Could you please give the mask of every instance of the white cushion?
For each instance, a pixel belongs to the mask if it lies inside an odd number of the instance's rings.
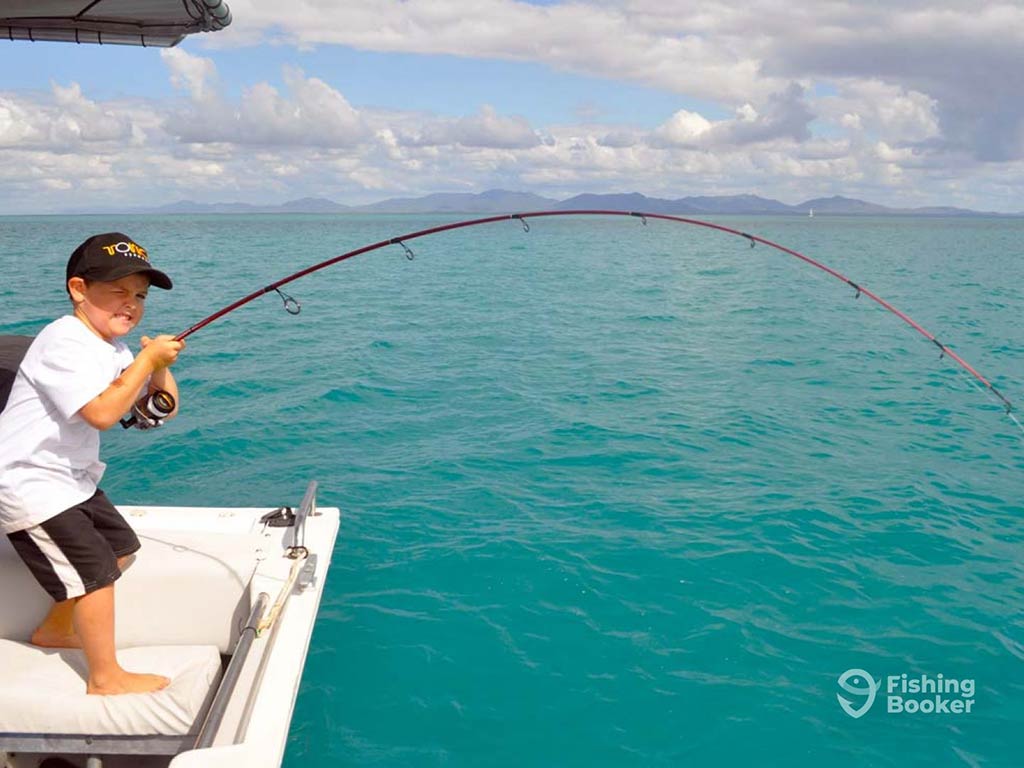
[[[116,583],[116,640],[119,648],[155,644],[216,645],[222,653],[231,653],[238,636],[238,628],[249,614],[250,606],[248,587],[262,541],[259,536],[171,531],[138,531],[143,546],[133,564]],[[0,536],[0,584],[3,588],[3,599],[0,605],[0,638],[28,641],[34,628],[43,620],[53,603],[12,548],[6,536]]]
[[[221,677],[221,657],[215,646],[155,646],[120,649],[117,653],[120,664],[127,670],[165,675],[172,680],[168,688],[152,693],[102,696],[86,694],[86,666],[83,652],[70,649],[45,649],[14,641],[0,639],[0,733],[140,736],[188,734],[193,728],[213,687]]]
[[[45,617],[54,602],[35,580],[27,567],[14,550],[7,536],[0,536],[0,582],[3,586],[3,600],[0,612],[0,637],[28,641],[32,632]]]
[[[146,645],[216,645],[222,653],[231,654],[238,639],[238,630],[250,612],[249,583],[257,563],[257,553],[263,541],[258,535],[250,535],[138,530],[142,546],[135,561],[116,583],[116,639],[119,648]]]

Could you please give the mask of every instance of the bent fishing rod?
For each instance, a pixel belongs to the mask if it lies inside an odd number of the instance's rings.
[[[527,219],[561,216],[625,216],[637,218],[645,225],[649,219],[661,220],[706,228],[745,238],[752,248],[760,243],[796,258],[840,280],[855,290],[855,299],[864,295],[903,321],[940,350],[940,359],[947,356],[1000,401],[1006,412],[1024,433],[1024,427],[1013,414],[1014,406],[992,383],[954,351],[906,314],[868,289],[827,265],[787,247],[759,236],[719,224],[696,219],[663,214],[610,210],[576,210],[572,211],[543,211],[496,215],[445,224],[397,236],[355,249],[302,269],[243,297],[208,316],[176,336],[175,340],[182,340],[231,312],[268,293],[276,292],[284,303],[284,308],[291,314],[299,314],[301,307],[298,301],[279,289],[285,285],[307,275],[359,255],[394,245],[402,246],[408,260],[414,259],[414,253],[408,245],[408,241],[448,231],[504,221],[518,221],[526,232],[531,231]]]

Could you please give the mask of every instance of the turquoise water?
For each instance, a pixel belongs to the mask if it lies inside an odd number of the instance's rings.
[[[835,280],[781,253],[699,228],[622,219],[569,219],[491,225],[413,242],[414,262],[394,246],[289,285],[304,311],[293,318],[268,296],[195,334],[177,366],[185,411],[161,432],[105,435],[106,490],[116,502],[187,505],[297,504],[308,479],[320,480],[322,503],[343,509],[343,524],[292,725],[285,766],[813,766],[1020,765],[1024,711],[1023,435],[987,395],[901,322]],[[143,331],[175,333],[254,288],[347,249],[451,219],[414,216],[0,217],[0,332],[33,332],[65,309],[62,279],[66,254],[86,235],[113,228],[129,231],[178,282],[172,293],[153,291]],[[1024,291],[1020,286],[1024,220],[729,218],[720,220],[817,257],[894,302],[992,379],[1010,399],[1024,404]],[[856,720],[837,703],[837,677],[854,666],[879,677],[904,674],[976,679],[975,709],[966,715],[889,715],[881,702]]]

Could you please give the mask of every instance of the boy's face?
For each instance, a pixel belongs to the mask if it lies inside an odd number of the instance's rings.
[[[68,281],[68,288],[75,305],[75,314],[95,333],[108,341],[126,335],[141,321],[149,288],[149,278],[141,274],[132,274],[114,281],[106,282],[93,281],[88,283],[78,276]]]

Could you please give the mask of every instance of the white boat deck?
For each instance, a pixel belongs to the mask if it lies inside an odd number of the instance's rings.
[[[125,766],[221,766],[280,766],[299,683],[339,525],[340,511],[315,507],[315,483],[295,516],[305,524],[275,528],[261,521],[273,508],[118,507],[137,532],[143,545],[136,560],[117,583],[117,639],[125,659],[148,655],[169,664],[177,657],[189,656],[201,668],[212,652],[222,662],[207,696],[190,688],[194,721],[169,724],[167,693],[105,697],[86,696],[79,651],[45,652],[26,643],[51,603],[3,538],[0,542],[0,576],[6,597],[0,609],[0,681],[17,665],[26,680],[52,679],[71,689],[64,695],[45,695],[38,684],[21,692],[13,685],[0,689],[0,767],[35,768],[42,756],[60,756],[73,766],[84,766],[89,756],[98,756],[106,768]],[[100,722],[99,733],[67,733],[67,722]],[[222,679],[234,681],[232,694],[213,700]],[[26,720],[27,702],[51,709]],[[103,720],[90,720],[82,713],[97,712],[97,699],[103,699]],[[218,721],[203,731],[204,748],[194,748],[207,717]],[[252,642],[248,654],[236,653],[239,641]],[[49,672],[23,669],[34,659]],[[174,712],[187,695],[172,695]],[[251,615],[263,595],[259,615]]]

